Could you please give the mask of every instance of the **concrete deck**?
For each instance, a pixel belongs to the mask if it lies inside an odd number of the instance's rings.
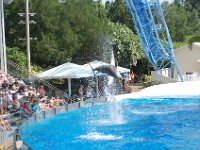
[[[164,97],[177,97],[194,96],[199,96],[200,98],[200,81],[190,81],[186,82],[181,82],[165,84],[156,85],[148,88],[142,89],[141,91],[137,92],[133,92],[133,93],[116,96],[117,101],[118,100],[128,98],[134,98],[151,97],[159,97],[157,96]]]

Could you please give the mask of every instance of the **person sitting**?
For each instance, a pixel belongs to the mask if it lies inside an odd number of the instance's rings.
[[[3,106],[1,106],[0,109],[0,115],[4,115],[5,113],[4,108],[3,110]]]
[[[132,71],[129,75],[129,82],[128,80],[129,85],[133,84],[134,82],[134,73]]]
[[[44,98],[45,97],[45,93],[44,86],[40,86],[39,91],[39,96],[40,98]]]
[[[2,84],[3,84],[5,79],[4,78],[2,74],[0,76],[0,85],[2,88]]]
[[[70,98],[71,98],[66,91],[63,95],[63,99],[64,103],[68,103],[66,104],[70,103]]]
[[[83,101],[83,99],[84,87],[85,86],[81,85],[78,91],[78,94],[79,98],[78,96],[77,101]]]
[[[44,111],[45,109],[45,101],[43,100],[39,102],[38,107],[40,111]]]
[[[30,115],[32,114],[30,109],[29,108],[28,102],[25,102],[22,107],[23,107],[23,111],[24,109],[25,114]]]
[[[38,101],[36,100],[34,100],[32,105],[31,106],[32,110],[34,113],[37,112],[39,105],[38,106]]]
[[[9,122],[5,120],[2,118],[0,118],[0,125],[3,132],[10,131],[8,130],[12,130],[12,128],[10,126]]]
[[[49,101],[49,105],[50,107],[54,107],[54,103],[55,97],[52,97]]]
[[[55,96],[54,103],[55,106],[59,106],[59,105],[63,104],[63,100],[62,99],[61,100],[59,96]]]
[[[14,98],[13,102],[12,100],[13,107],[16,111],[20,109],[20,103],[18,99],[16,98]]]

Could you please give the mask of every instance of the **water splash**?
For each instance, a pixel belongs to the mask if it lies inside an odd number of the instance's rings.
[[[108,85],[109,86],[105,87],[105,92],[107,96],[107,100],[110,102],[112,102],[112,105],[109,105],[108,111],[109,113],[109,117],[110,117],[108,121],[107,119],[107,123],[112,124],[123,124],[127,122],[124,119],[123,112],[120,104],[116,99],[114,96],[115,92],[113,88],[114,82],[114,78],[110,76],[108,78]],[[112,49],[111,54],[111,59],[110,64],[115,66],[115,62],[114,53]]]
[[[112,49],[111,53],[111,57],[110,64],[115,66],[115,62],[114,53]]]
[[[111,53],[111,57],[110,64],[114,66],[115,66],[115,62],[114,53],[112,49]],[[110,76],[108,78],[108,86],[112,85],[114,81],[114,77]]]
[[[147,111],[149,112],[145,111],[133,110],[130,112],[136,115],[158,115],[169,114],[177,112],[175,111],[162,111],[164,112],[160,111],[150,111],[152,112]]]
[[[121,105],[118,103],[120,102],[114,101],[113,100],[112,105],[108,105],[110,106],[109,109],[110,121],[114,124],[125,124],[126,122],[123,115],[123,111]]]
[[[122,139],[122,136],[118,136],[112,135],[111,134],[107,135],[100,133],[96,132],[92,132],[90,133],[89,133],[85,135],[81,135],[78,137],[76,138],[79,138],[84,139],[97,141],[98,140],[118,140]]]

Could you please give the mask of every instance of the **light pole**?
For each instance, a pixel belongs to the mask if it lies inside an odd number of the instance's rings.
[[[4,15],[4,2],[5,4],[9,4],[14,0],[0,0],[0,48],[1,64],[1,70],[5,73],[7,74],[7,64],[6,51],[6,47],[5,34],[5,30]]]
[[[20,24],[25,24],[26,28],[26,37],[25,35],[26,39],[25,37],[26,43],[27,59],[27,64],[28,66],[27,65],[28,75],[28,79],[31,79],[31,62],[30,47],[30,39],[33,39],[31,38],[30,37],[30,24],[35,24],[37,23],[33,20],[30,21],[29,17],[32,16],[33,16],[37,13],[29,13],[29,0],[25,0],[25,13],[19,13],[17,14],[21,17],[25,16],[25,22],[21,20],[19,23]],[[35,39],[37,38],[32,38]]]
[[[25,14],[26,18],[26,22],[25,20],[26,24],[26,43],[27,55],[28,69],[28,77],[30,80],[31,76],[31,64],[30,59],[31,61],[30,54],[30,33],[29,18],[29,1],[28,0],[24,0],[26,1],[25,4],[25,8],[26,8],[25,12],[26,16]]]

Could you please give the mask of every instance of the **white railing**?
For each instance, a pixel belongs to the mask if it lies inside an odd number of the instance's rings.
[[[193,72],[195,73],[187,74],[183,75],[184,82],[185,81],[200,81],[200,73],[199,73]]]

